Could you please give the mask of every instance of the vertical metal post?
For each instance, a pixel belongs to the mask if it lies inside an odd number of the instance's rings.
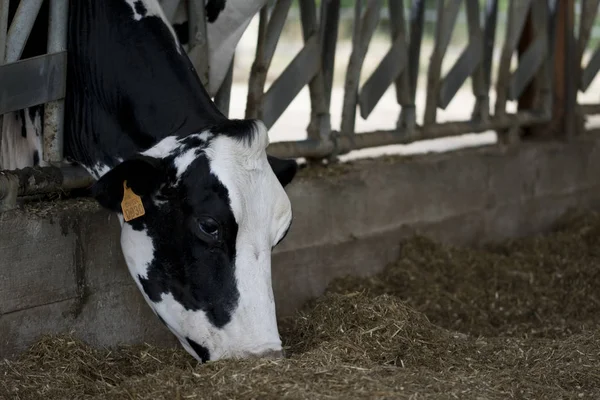
[[[6,52],[7,44],[8,22],[9,0],[0,0],[0,65],[4,64]],[[2,143],[3,117],[4,116],[0,115],[0,158],[2,157],[1,148],[2,150]],[[0,167],[2,164],[2,160],[0,159]]]
[[[425,108],[423,125],[430,125],[435,124],[438,104],[442,63],[446,53],[456,21],[461,0],[449,0],[448,4],[443,0],[439,0],[437,10],[437,21],[434,47],[428,70],[427,87],[427,94]]]
[[[574,134],[574,130],[577,83],[572,79],[573,69],[573,59],[577,50],[574,47],[574,5],[572,0],[558,0],[556,6],[556,24],[554,56],[554,79],[553,126],[557,131],[558,136],[569,137]]]
[[[60,163],[63,159],[64,110],[64,99],[59,100],[47,103],[44,108],[44,146],[43,157],[46,162],[51,163]],[[68,8],[68,0],[50,0],[49,15],[48,50],[48,54],[65,51],[67,46],[67,30]]]
[[[188,54],[204,86],[208,88],[209,73],[208,40],[207,35],[204,0],[187,0],[188,4],[189,43],[189,49]]]
[[[307,130],[308,138],[316,140],[327,139],[331,130],[330,116],[325,97],[325,91],[323,72],[321,67],[317,73],[309,83],[311,103],[311,119]],[[319,35],[319,43],[322,47],[322,36],[320,33],[317,18],[315,0],[300,0],[300,9],[304,43],[306,44],[309,39],[315,35]]]
[[[235,55],[231,61],[226,75],[224,80],[216,94],[214,99],[215,103],[219,109],[225,116],[229,116],[230,106],[231,91],[233,82],[233,72],[235,60]]]
[[[291,5],[291,0],[278,0],[275,5],[270,18],[267,4],[262,8],[260,12],[259,28],[255,60],[252,66],[249,82],[246,110],[246,118],[261,118],[261,110],[265,84],[269,68]]]
[[[397,103],[401,106],[401,112],[397,124],[397,128],[404,131],[404,134],[410,136],[414,131],[416,122],[414,116],[414,101],[411,96],[410,71],[410,67],[407,60],[406,66],[397,78],[395,82],[396,96]],[[392,42],[398,40],[402,40],[405,45],[407,41],[406,34],[406,26],[403,1],[390,1],[388,5],[390,16],[390,33]],[[412,119],[405,121],[405,109],[413,109]],[[407,121],[410,125],[405,125]],[[409,51],[407,49],[406,56]]]
[[[407,134],[412,135],[412,131],[416,125],[416,109],[415,104],[420,65],[421,46],[423,34],[425,10],[425,4],[426,0],[414,0],[410,11],[409,38],[408,60],[409,88],[409,97],[411,101],[411,105],[404,105],[401,110],[399,125],[407,129]]]
[[[321,53],[323,77],[323,82],[325,90],[325,100],[327,109],[330,110],[330,106],[334,72],[336,47],[337,45],[340,14],[340,0],[322,0],[321,3],[320,29],[321,39]]]
[[[342,111],[341,132],[344,134],[354,134],[355,129],[356,111],[358,99],[358,91],[361,71],[368,48],[371,39],[379,21],[382,2],[381,0],[368,0],[364,16],[362,13],[362,0],[357,0],[355,8],[355,22],[352,43],[352,51],[348,65],[344,91],[344,99]]]
[[[480,60],[477,67],[471,77],[473,94],[477,100],[473,112],[473,117],[478,120],[483,121],[487,121],[489,117],[489,92],[486,88],[482,58]],[[482,50],[481,54],[483,55],[483,42],[482,35],[483,33],[480,22],[480,9],[478,0],[466,0],[466,5],[468,22],[469,44],[477,43],[477,47]]]

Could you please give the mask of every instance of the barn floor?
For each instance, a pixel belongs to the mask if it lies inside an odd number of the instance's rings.
[[[597,399],[600,394],[600,215],[588,212],[571,214],[550,234],[477,249],[442,246],[420,236],[403,242],[400,259],[377,276],[369,279],[348,278],[336,281],[325,295],[307,305],[300,314],[282,323],[282,332],[291,358],[280,361],[224,361],[195,366],[184,351],[141,347],[129,347],[110,351],[94,350],[66,336],[43,338],[19,359],[0,363],[0,399],[195,399],[282,399],[342,399],[365,398],[412,399]]]

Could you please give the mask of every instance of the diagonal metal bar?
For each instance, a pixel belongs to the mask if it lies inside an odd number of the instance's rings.
[[[356,107],[358,100],[358,90],[361,71],[368,47],[379,20],[382,0],[369,0],[364,15],[355,21],[355,29],[353,33],[353,47],[347,69],[344,91],[344,98],[342,112],[341,131],[349,134],[354,132],[356,113]],[[356,2],[355,13],[358,17],[361,7],[361,1]]]
[[[173,23],[174,18],[178,7],[181,1],[182,0],[161,0],[161,6],[167,20]]]
[[[591,83],[594,79],[600,69],[600,46],[596,48],[596,49],[582,73],[580,86],[580,90],[583,92],[587,91]]]
[[[198,74],[202,83],[208,87],[209,72],[208,53],[208,40],[204,4],[204,0],[188,0],[189,43],[189,48],[188,55]]]
[[[275,5],[270,17],[268,11],[268,6],[264,6],[260,12],[259,29],[257,42],[256,55],[251,70],[249,81],[249,86],[246,109],[246,118],[257,118],[262,104],[262,99],[268,71],[291,5],[291,0],[279,0]]]
[[[330,108],[335,61],[335,56],[338,36],[338,32],[340,17],[340,0],[321,0],[321,7],[320,38],[322,45],[321,54],[323,78],[324,82],[326,106],[329,111]]]
[[[486,86],[485,82],[483,62],[483,40],[482,38],[483,32],[480,20],[480,9],[479,0],[466,0],[466,6],[469,40],[469,45],[473,44],[478,50],[479,56],[471,74],[472,90],[474,96],[476,100],[472,114],[473,118],[479,120],[487,120],[489,117],[489,90]]]
[[[307,40],[303,48],[282,73],[273,83],[263,98],[263,107],[261,111],[260,118],[269,129],[277,120],[305,85],[318,73],[320,66],[320,60],[319,56],[320,52],[319,38],[317,34]]]
[[[482,56],[482,50],[481,43],[478,39],[474,41],[470,42],[466,49],[462,52],[459,58],[443,80],[440,86],[438,104],[440,108],[445,109],[454,97],[460,88],[469,76],[471,76],[480,63]]]
[[[327,138],[331,130],[330,115],[326,97],[323,70],[320,66],[317,73],[309,83],[309,88],[311,103],[311,117],[307,132],[309,139]],[[300,6],[303,35],[304,42],[315,35],[319,37],[319,46],[322,45],[322,36],[319,31],[315,0],[300,0]],[[319,54],[322,54],[320,47]],[[321,59],[319,59],[319,67],[320,63]]]
[[[29,0],[20,2],[7,34],[7,45],[5,59],[7,63],[19,60],[21,56],[42,4],[44,0]]]
[[[387,89],[405,69],[407,49],[403,37],[397,37],[392,46],[381,62],[373,73],[368,79],[363,86],[359,96],[359,103],[362,118],[365,119],[369,116]]]
[[[65,96],[66,72],[66,51],[35,57],[0,66],[0,115],[60,99]]]
[[[440,87],[441,69],[442,63],[448,47],[460,5],[461,0],[450,0],[448,5],[445,5],[445,1],[438,1],[437,14],[438,22],[436,26],[435,43],[428,70],[427,87],[427,93],[424,116],[424,125],[430,125],[436,122],[437,107]]]
[[[0,0],[0,65],[4,64],[5,57],[7,46],[8,17],[9,7],[9,0]]]
[[[531,81],[538,71],[544,62],[548,49],[546,37],[540,34],[523,55],[516,70],[512,76],[509,91],[509,100],[517,100],[523,92],[525,88]]]
[[[276,49],[280,37],[291,6],[292,0],[278,0],[275,5],[271,15],[267,26],[266,39],[264,54],[264,58],[267,68],[269,67]]]
[[[390,30],[391,38],[394,42],[399,41],[400,46],[404,46],[405,52],[399,56],[405,59],[401,61],[407,64],[401,71],[395,81],[396,96],[398,104],[402,106],[399,118],[397,122],[397,127],[407,134],[412,136],[416,122],[414,111],[414,102],[411,95],[409,54],[409,46],[407,42],[406,31],[406,26],[403,1],[388,1],[390,17]],[[407,110],[413,111],[408,120],[407,118]]]
[[[577,60],[580,62],[587,46],[593,25],[598,12],[598,7],[600,4],[600,0],[582,0],[581,7],[581,19],[579,27]]]
[[[506,33],[505,42],[502,51],[498,71],[498,76],[496,88],[495,116],[504,115],[506,112],[506,104],[508,93],[508,88],[510,77],[510,65],[512,56],[514,53],[523,30],[525,22],[530,10],[532,0],[518,0],[509,2],[508,23]]]
[[[229,116],[230,106],[231,92],[233,81],[233,72],[235,60],[235,54],[228,68],[227,73],[223,82],[215,95],[214,101],[219,109],[225,116]]]
[[[486,92],[490,90],[491,86],[492,65],[493,55],[496,33],[496,28],[498,16],[498,0],[488,0],[486,5],[485,16],[484,41],[484,47],[483,64],[485,88]]]

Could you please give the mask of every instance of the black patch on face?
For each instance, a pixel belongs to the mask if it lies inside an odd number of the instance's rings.
[[[134,7],[136,12],[137,13],[143,17],[145,17],[147,13],[147,10],[145,6],[142,1],[139,0],[134,3]]]
[[[33,155],[33,164],[34,166],[38,166],[40,161],[39,153],[38,150],[34,150]]]
[[[228,119],[208,127],[210,131],[215,134],[221,134],[238,140],[242,142],[247,146],[251,146],[258,133],[255,120],[249,119]]]
[[[138,230],[144,229],[153,242],[154,252],[154,260],[148,267],[147,278],[138,277],[144,291],[153,302],[160,302],[163,295],[168,293],[187,310],[204,312],[211,323],[218,328],[225,326],[230,320],[239,300],[239,292],[236,285],[235,272],[236,241],[238,227],[230,207],[228,191],[210,171],[207,157],[200,155],[174,185],[176,172],[172,160],[163,163],[172,167],[167,168],[167,181],[155,196],[166,200],[162,205],[149,200],[144,200],[145,216],[130,222],[133,229]],[[210,243],[198,234],[199,220],[207,216],[219,223],[220,240]]]
[[[226,4],[226,0],[209,0],[205,7],[206,16],[209,23],[215,22],[222,10],[224,10]]]
[[[19,110],[19,118],[21,122],[21,135],[24,139],[25,138],[27,137],[27,133],[25,115],[25,110]]]
[[[191,339],[186,337],[186,340],[201,360],[202,364],[210,360],[210,354],[207,348],[201,345],[200,345]]]
[[[184,22],[179,24],[174,24],[172,25],[180,44],[184,45],[188,43],[189,41],[189,25],[188,20]]]

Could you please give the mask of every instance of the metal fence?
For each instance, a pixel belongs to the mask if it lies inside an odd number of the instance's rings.
[[[501,141],[513,141],[525,136],[569,137],[584,132],[583,120],[586,115],[600,113],[600,104],[577,104],[577,93],[586,91],[600,68],[600,48],[596,48],[587,66],[581,64],[598,10],[600,0],[507,0],[505,36],[496,38],[499,9],[499,0],[437,0],[387,1],[386,7],[383,0],[357,0],[354,7],[351,56],[347,63],[343,105],[331,104],[334,63],[347,60],[335,60],[341,11],[340,0],[298,0],[304,46],[265,92],[267,74],[292,5],[292,0],[278,0],[272,5],[261,9],[256,54],[249,80],[246,117],[259,118],[270,128],[305,86],[310,89],[311,117],[306,140],[271,143],[268,153],[285,157],[305,157],[310,160],[331,159],[354,150],[492,130],[498,132]],[[8,0],[0,0],[0,63],[7,64],[0,67],[0,114],[45,103],[44,159],[55,164],[62,160],[62,124],[66,61],[66,21],[68,0],[50,0],[49,55],[19,61],[24,45],[43,0],[22,0],[11,26],[7,26]],[[203,82],[207,83],[209,67],[206,56],[208,49],[203,0],[160,0],[166,15],[172,20],[180,1],[186,1],[191,41],[188,52]],[[355,134],[356,111],[363,118],[367,118],[386,92],[393,84],[400,109],[396,129]],[[434,43],[427,70],[427,92],[423,123],[417,123],[415,104],[427,1],[436,5]],[[382,13],[389,17],[390,49],[370,77],[361,85],[361,72],[369,44],[381,20]],[[439,109],[445,109],[461,87],[470,78],[475,104],[470,120],[437,123],[436,114]],[[447,74],[442,74],[442,65],[460,12],[466,15],[468,39],[461,54]],[[82,187],[87,181],[81,173],[65,167],[58,185],[26,185],[19,174],[18,194],[23,195],[54,190],[58,187]],[[215,102],[226,114],[229,107],[233,69],[230,65],[228,75],[215,97]],[[330,109],[342,106],[342,119],[339,131],[331,129]],[[15,190],[8,190],[9,174],[0,175],[0,198]],[[513,113],[507,112],[507,101],[518,100],[518,110]],[[499,63],[494,65],[494,49],[501,49]],[[511,70],[511,59],[518,53],[518,65]],[[496,94],[494,105],[489,101],[492,89]]]

